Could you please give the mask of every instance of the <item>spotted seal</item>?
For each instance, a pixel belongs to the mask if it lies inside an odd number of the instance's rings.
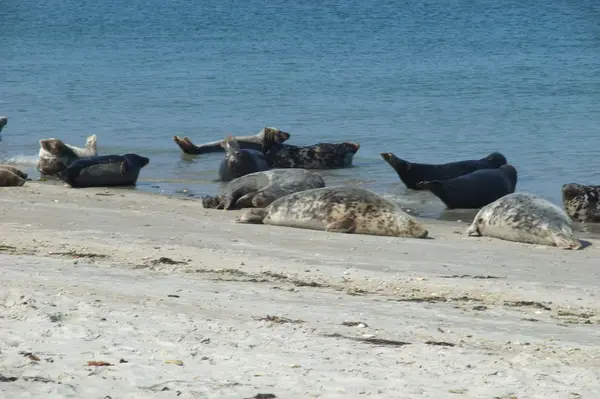
[[[0,116],[0,132],[1,132],[3,128],[7,125],[8,122],[8,118],[5,116]]]
[[[250,149],[258,151],[262,150],[265,133],[271,135],[274,139],[276,143],[282,143],[290,138],[290,134],[273,127],[266,127],[257,134],[249,136],[237,136],[236,140],[240,149]],[[201,154],[217,152],[224,152],[224,140],[217,141],[196,145],[187,137],[173,136],[173,140],[185,154]]]
[[[0,164],[0,170],[8,170],[22,178],[26,180],[28,178],[28,174],[15,167],[11,165],[5,164]]]
[[[298,146],[280,143],[272,133],[266,132],[264,138],[264,142],[263,151],[270,167],[283,168],[326,169],[344,168],[351,165],[354,157],[360,147],[358,143],[351,142],[335,143],[319,143],[308,146]]]
[[[26,180],[19,175],[15,173],[8,169],[0,169],[0,187],[14,187],[23,186]]]
[[[584,246],[574,235],[572,228],[572,222],[568,215],[560,208],[552,203],[535,195],[528,193],[519,192],[507,195],[482,208],[477,214],[467,230],[467,235],[489,236],[505,240],[525,243],[555,246],[565,249],[579,249]]]
[[[417,188],[429,190],[436,196],[446,205],[447,209],[474,209],[483,207],[502,197],[515,191],[517,182],[517,171],[511,164],[505,164],[496,169],[481,169],[465,175],[446,180],[436,180],[417,183]]]
[[[54,138],[46,139],[39,140],[40,147],[39,156],[36,167],[42,175],[52,176],[65,169],[76,160],[97,155],[97,139],[96,135],[92,135],[87,138],[85,146],[81,148],[64,143],[62,140]]]
[[[302,169],[276,169],[272,170],[252,173],[233,180],[226,185],[221,194],[213,197],[209,196],[203,198],[203,204],[205,208],[212,208],[228,210],[253,207],[262,208],[267,206],[275,200],[289,194],[310,189],[324,187],[325,183],[323,179],[319,174]]]
[[[563,206],[567,214],[575,221],[593,223],[600,223],[600,186],[594,185],[586,185],[574,183],[563,184],[561,189]]]
[[[396,204],[368,190],[356,187],[339,186],[312,189],[291,194],[277,199],[265,208],[255,208],[247,210],[240,218],[239,223],[259,223],[333,232],[365,234],[387,236],[425,238],[428,232],[424,226],[411,216],[406,213]]]
[[[268,170],[270,169],[263,152],[251,149],[241,149],[238,144],[236,139],[230,134],[223,142],[223,146],[226,152],[225,156],[220,165],[218,175],[220,181],[230,181],[248,174]]]
[[[397,157],[392,153],[381,153],[382,158],[395,170],[402,181],[408,189],[419,190],[417,184],[423,181],[446,180],[454,178],[483,169],[495,169],[507,163],[506,157],[498,152],[494,152],[483,158],[478,160],[466,160],[441,164],[426,164],[409,162]]]
[[[109,186],[130,186],[136,184],[141,169],[149,163],[149,159],[145,157],[135,154],[126,154],[124,155],[111,155],[88,157],[75,161],[57,175],[61,179],[73,187],[81,188],[86,187]]]

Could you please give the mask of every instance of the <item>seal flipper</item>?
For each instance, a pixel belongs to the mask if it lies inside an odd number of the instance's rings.
[[[325,231],[329,232],[350,233],[354,233],[356,230],[356,220],[348,217],[342,220],[335,221],[327,225]]]
[[[467,236],[481,236],[481,231],[480,233],[477,221],[479,220],[479,217],[476,217],[476,220],[471,224],[467,230]]]
[[[244,223],[259,224],[263,224],[263,219],[267,216],[268,212],[265,208],[254,208],[247,211],[241,216],[239,220],[236,220],[236,223]]]
[[[128,169],[127,160],[123,160],[122,162],[121,160],[120,171],[121,175],[123,175],[123,176],[127,173]]]
[[[576,250],[581,249],[583,245],[581,241],[564,233],[561,232],[554,234],[553,238],[556,246],[560,248]]]
[[[231,205],[235,204],[236,208],[240,209],[245,208],[251,208],[253,203],[253,200],[258,193],[258,191],[252,191],[254,192],[249,192],[241,196],[236,200],[238,201],[231,201]],[[224,208],[225,209],[230,209],[231,207],[232,206]]]

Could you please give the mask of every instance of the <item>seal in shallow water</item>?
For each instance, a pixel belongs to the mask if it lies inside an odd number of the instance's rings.
[[[334,232],[365,234],[387,236],[423,238],[427,236],[428,232],[424,226],[411,216],[406,213],[396,204],[368,190],[356,187],[339,186],[313,189],[295,193],[279,198],[265,208],[256,208],[248,210],[241,217],[239,223],[258,223]]]
[[[298,146],[286,144],[281,144],[272,133],[266,132],[264,138],[264,146],[263,151],[270,166],[280,168],[326,169],[343,168],[351,165],[354,157],[360,147],[359,143],[347,142],[333,144],[329,143],[319,143],[308,146]]]
[[[233,180],[226,185],[221,194],[214,197],[208,196],[203,199],[203,204],[205,208],[212,208],[229,210],[253,207],[262,208],[267,206],[275,200],[289,194],[310,189],[324,187],[325,183],[323,179],[319,174],[302,169],[277,169],[261,172],[252,173]]]
[[[141,169],[149,163],[149,159],[145,157],[134,154],[127,154],[123,155],[113,155],[89,157],[75,161],[64,170],[58,173],[58,177],[73,187],[81,188],[86,187],[109,186],[128,186],[136,184]]]
[[[562,195],[563,206],[566,212],[573,220],[581,222],[596,223],[600,223],[600,186],[578,184],[576,183],[564,184],[561,189]]]
[[[8,119],[8,118],[4,116],[0,116],[0,132],[1,132],[3,128],[7,125]]]
[[[571,219],[561,208],[546,200],[529,193],[511,193],[482,208],[475,217],[467,231],[468,235],[488,236],[505,240],[525,243],[555,246],[566,249],[579,249],[583,247],[582,243],[574,236]]]
[[[495,169],[507,163],[506,158],[500,153],[494,152],[484,158],[477,160],[466,160],[441,164],[428,164],[414,163],[406,161],[397,157],[392,153],[381,153],[382,158],[395,170],[402,181],[409,189],[418,190],[417,184],[424,181],[445,180],[454,178],[483,169]]]
[[[23,179],[27,179],[28,178],[28,174],[15,167],[11,165],[5,164],[0,164],[0,170],[4,169],[12,172],[15,174],[16,174]]]
[[[0,187],[10,187],[23,186],[26,180],[17,174],[12,172],[11,170],[5,169],[0,169]]]
[[[36,166],[39,172],[43,175],[52,176],[65,169],[76,160],[97,155],[97,139],[96,135],[92,135],[87,138],[85,146],[81,148],[66,144],[62,140],[54,138],[46,139],[39,140],[40,147],[39,156]]]
[[[474,209],[483,207],[502,197],[515,191],[517,180],[517,171],[511,164],[506,164],[496,169],[483,169],[464,175],[452,179],[421,182],[417,184],[417,188],[428,190],[438,197],[446,206],[449,209]]]
[[[263,143],[265,134],[270,134],[273,136],[276,143],[282,143],[290,138],[290,134],[275,128],[269,127],[265,127],[262,131],[255,135],[249,136],[237,136],[236,139],[240,149],[252,149],[258,151],[262,150]],[[173,136],[173,140],[185,154],[200,154],[224,151],[224,140],[217,141],[196,145],[187,137]]]
[[[221,181],[230,181],[248,174],[263,171],[269,170],[265,155],[260,151],[249,149],[242,149],[241,150],[234,136],[230,135],[222,142],[226,152],[225,157],[221,162],[218,174]]]

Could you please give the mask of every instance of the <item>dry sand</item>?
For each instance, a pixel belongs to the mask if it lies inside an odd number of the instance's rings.
[[[119,189],[73,189],[45,183],[29,182],[22,188],[0,188],[0,395],[4,398],[252,398],[259,394],[280,398],[591,398],[600,398],[600,241],[579,252],[466,236],[467,223],[426,221],[433,240],[420,240],[328,233],[282,227],[234,224],[238,212],[205,210],[197,199],[172,198]],[[88,366],[88,361],[104,361],[111,366]]]

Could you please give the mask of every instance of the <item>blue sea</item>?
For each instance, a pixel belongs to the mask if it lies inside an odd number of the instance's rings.
[[[560,204],[560,186],[568,181],[600,185],[600,3],[596,0],[541,1],[491,0],[354,1],[270,0],[170,1],[4,0],[1,8],[0,113],[10,119],[0,136],[0,160],[20,165],[37,178],[34,166],[41,138],[55,137],[81,147],[89,134],[97,134],[100,154],[135,152],[152,159],[141,174],[137,189],[165,194],[200,196],[218,191],[217,168],[223,154],[184,156],[172,139],[173,135],[189,136],[196,143],[221,139],[228,134],[253,134],[270,125],[293,134],[288,143],[306,145],[318,142],[356,141],[361,144],[352,168],[323,172],[327,183],[358,185],[392,197],[432,217],[442,215],[444,206],[432,193],[408,191],[391,168],[380,158],[380,152],[392,152],[409,161],[437,163],[481,157],[500,150],[519,171],[518,191],[530,191]]]

